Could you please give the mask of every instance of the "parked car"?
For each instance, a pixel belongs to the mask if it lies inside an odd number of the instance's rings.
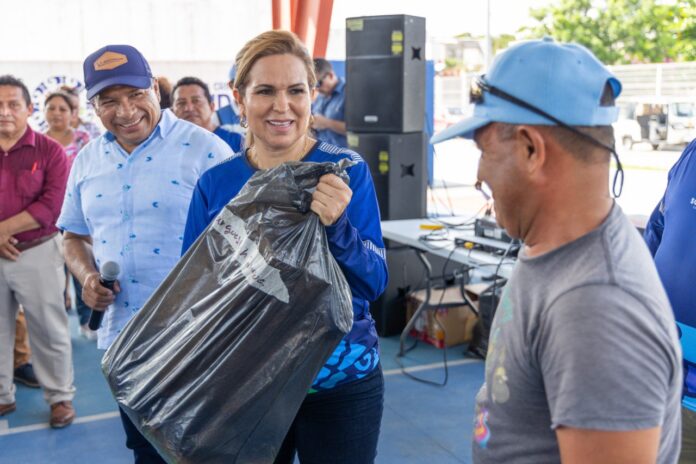
[[[696,102],[685,99],[661,98],[654,97],[650,98],[635,98],[627,99],[617,103],[620,109],[619,119],[614,125],[616,143],[630,149],[634,143],[647,142],[656,150],[663,144],[674,145],[688,143],[696,137]]]
[[[619,110],[619,115],[618,119],[613,125],[616,144],[628,149],[632,148],[634,144],[642,141],[641,126],[635,118],[635,104],[629,103],[617,103]]]

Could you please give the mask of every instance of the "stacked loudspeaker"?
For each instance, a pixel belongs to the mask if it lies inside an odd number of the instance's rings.
[[[425,111],[425,18],[405,15],[390,15],[346,19],[346,94],[345,113],[349,147],[362,155],[370,165],[383,220],[421,218],[426,216],[427,158],[427,137],[424,131]]]
[[[405,15],[390,15],[352,18],[346,19],[346,94],[345,113],[349,147],[360,154],[369,165],[375,186],[382,220],[412,219],[426,217],[427,165],[426,157],[428,136],[424,131],[425,113],[425,18]],[[411,257],[389,251],[387,255],[390,275],[389,285],[384,294],[371,308],[380,335],[390,335],[400,332],[405,323],[403,300],[407,292],[419,283],[415,280],[422,275],[419,262]]]

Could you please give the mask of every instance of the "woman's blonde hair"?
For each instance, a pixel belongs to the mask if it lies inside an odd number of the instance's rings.
[[[234,86],[242,97],[244,97],[249,78],[250,71],[255,63],[260,59],[268,56],[288,54],[295,56],[301,60],[305,67],[307,74],[307,82],[310,91],[316,86],[316,78],[313,61],[306,47],[293,32],[278,30],[271,30],[260,34],[247,42],[236,56],[236,73]],[[249,148],[253,143],[253,134],[248,133],[246,137],[246,144]]]

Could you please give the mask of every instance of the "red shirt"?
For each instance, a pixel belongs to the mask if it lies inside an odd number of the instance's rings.
[[[26,132],[8,152],[0,151],[0,222],[23,211],[27,212],[40,224],[40,228],[16,234],[15,237],[20,243],[37,239],[57,231],[55,224],[60,213],[66,188],[68,172],[68,161],[62,146],[57,142],[27,127]]]

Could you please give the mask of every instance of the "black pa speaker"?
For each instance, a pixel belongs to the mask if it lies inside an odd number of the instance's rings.
[[[352,18],[346,19],[346,88],[345,113],[347,130],[353,132],[415,132],[424,130],[425,110],[425,18],[405,15],[389,15]]]
[[[366,133],[360,134],[348,133],[347,137],[349,148],[360,154],[368,164],[374,183],[382,220],[415,219],[427,217],[427,173],[426,152],[427,134],[423,132],[397,134],[378,134]]]
[[[424,282],[425,272],[422,264],[412,249],[403,247],[392,248],[392,243],[387,240],[385,244],[387,248],[387,263],[389,278],[387,286],[383,294],[375,301],[371,303],[370,311],[375,322],[377,332],[381,336],[390,336],[400,334],[406,325],[406,306],[409,293],[421,287]]]
[[[490,332],[497,307],[501,297],[502,291],[502,285],[492,285],[488,289],[479,295],[479,303],[478,307],[479,317],[473,332],[473,338],[467,350],[484,359],[486,358],[489,345]]]

